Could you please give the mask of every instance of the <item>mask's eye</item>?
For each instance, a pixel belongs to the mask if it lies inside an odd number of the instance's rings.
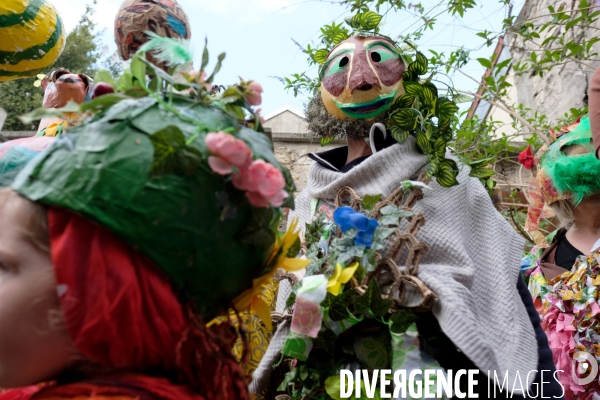
[[[400,57],[393,52],[386,48],[382,46],[377,46],[370,50],[370,56],[371,60],[375,63],[382,63],[386,61],[392,59],[396,59]]]
[[[335,74],[344,70],[350,63],[350,55],[345,53],[339,55],[331,60],[328,65],[324,76],[329,76]]]

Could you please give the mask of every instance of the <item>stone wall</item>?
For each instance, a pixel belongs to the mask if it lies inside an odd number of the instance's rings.
[[[291,172],[297,188],[297,193],[305,188],[310,166],[313,161],[305,155],[311,152],[320,152],[344,145],[345,140],[336,140],[331,144],[321,147],[318,141],[312,141],[307,134],[287,135],[283,134],[273,133],[273,139],[275,155],[278,161],[288,168]]]
[[[588,84],[593,72],[600,65],[599,61],[570,62],[554,67],[550,72],[544,73],[543,77],[529,73],[519,76],[515,76],[515,85],[517,89],[518,102],[531,109],[545,115],[553,122],[561,117],[573,107],[579,108],[587,106],[587,96]],[[571,0],[566,1],[548,0],[527,0],[516,22],[524,22],[533,20],[536,25],[545,23],[554,18],[549,14],[548,5],[552,6],[557,10],[564,6],[564,11],[568,12],[579,7],[579,1]],[[513,64],[529,58],[532,49],[538,54],[546,49],[555,49],[560,48],[561,44],[554,42],[547,43],[543,48],[541,44],[547,38],[555,34],[550,28],[539,34],[540,38],[534,40],[537,45],[530,42],[524,43],[521,36],[510,34],[506,37],[513,59]],[[600,28],[600,20],[590,27],[576,26],[567,32],[569,38],[579,41],[584,38],[589,39],[598,35]],[[592,48],[596,52],[600,52],[600,43],[596,43]],[[566,29],[562,26],[555,29]]]

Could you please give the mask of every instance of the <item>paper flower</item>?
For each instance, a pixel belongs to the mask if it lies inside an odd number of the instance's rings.
[[[338,295],[341,289],[341,285],[347,283],[352,277],[356,271],[359,265],[358,261],[353,263],[344,269],[343,270],[341,265],[337,263],[334,273],[330,278],[327,285],[327,291],[336,296]]]
[[[519,163],[520,163],[527,169],[532,169],[535,159],[531,149],[531,145],[529,145],[524,151],[519,154],[518,159]]]
[[[237,173],[232,175],[232,183],[237,189],[246,191],[246,196],[252,206],[259,207],[267,207],[269,206],[280,207],[289,194],[284,190],[285,186],[285,180],[282,173],[274,166],[260,159],[255,161],[247,168],[242,169]]]
[[[320,330],[323,318],[323,311],[318,303],[306,299],[302,297],[297,297],[291,325],[290,330],[294,332],[308,336],[316,339]]]
[[[364,245],[368,248],[370,248],[372,244],[373,236],[375,230],[379,225],[375,219],[371,219],[349,207],[339,207],[334,212],[333,217],[334,221],[341,229],[344,234],[351,228],[355,228],[358,232],[354,239],[354,243],[357,245]]]
[[[205,141],[206,146],[212,155],[208,158],[209,167],[216,173],[222,175],[227,175],[233,172],[232,166],[241,169],[249,167],[252,162],[252,152],[247,146],[244,141],[240,139],[236,139],[231,135],[224,132],[212,132],[207,134]]]
[[[268,272],[260,277],[253,280],[253,286],[237,297],[233,302],[235,309],[239,312],[248,310],[258,316],[268,329],[272,329],[270,306],[261,298],[260,294],[269,283],[278,269],[282,269],[287,272],[292,272],[301,270],[309,265],[311,261],[307,259],[295,258],[288,258],[287,254],[298,238],[299,232],[297,229],[298,220],[296,217],[291,223],[286,233],[282,236],[278,238],[265,265]]]
[[[262,99],[261,94],[263,90],[262,86],[257,82],[252,81],[248,86],[248,92],[245,96],[249,103],[253,106],[257,106],[261,104],[262,103]]]

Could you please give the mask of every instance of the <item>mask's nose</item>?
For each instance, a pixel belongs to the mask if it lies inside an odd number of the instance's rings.
[[[351,75],[349,81],[349,88],[352,94],[356,90],[366,91],[371,90],[374,86],[380,88],[381,88],[379,81],[368,61],[366,51],[362,51],[355,54],[353,58],[353,63]]]

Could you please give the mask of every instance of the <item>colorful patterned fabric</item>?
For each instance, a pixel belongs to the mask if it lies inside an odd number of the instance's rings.
[[[572,269],[550,280],[545,278],[541,265],[541,258],[545,249],[543,246],[535,246],[529,254],[523,258],[522,271],[537,310],[542,320],[542,327],[546,333],[560,381],[565,389],[565,399],[586,399],[595,394],[600,396],[600,387],[596,379],[584,385],[578,383],[572,376],[572,364],[576,352],[584,352],[589,354],[600,363],[600,337],[597,332],[600,331],[600,307],[598,301],[598,289],[600,285],[600,249],[596,249],[591,255],[578,257]]]

